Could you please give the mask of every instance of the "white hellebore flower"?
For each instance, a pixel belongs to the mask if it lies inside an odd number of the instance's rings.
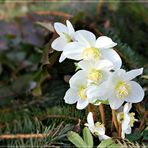
[[[98,136],[99,140],[109,139],[110,137],[106,135],[105,134],[105,129],[104,125],[99,122],[94,123],[93,115],[92,112],[89,112],[88,116],[87,117],[87,122],[89,123],[85,123],[85,126],[87,126],[93,135],[94,134],[96,136]]]
[[[72,42],[68,44],[70,45],[65,48],[64,49],[64,53],[67,58],[77,60],[94,60],[107,59],[111,61],[115,66],[118,70],[120,66],[121,68],[122,62],[120,56],[111,48],[117,45],[117,44],[113,42],[110,38],[105,36],[100,36],[97,40],[95,35],[89,31],[84,30],[80,30],[75,32],[74,37],[77,42]]]
[[[74,38],[74,36],[73,36],[75,32],[73,27],[71,23],[69,23],[71,22],[67,20],[66,23],[66,25],[65,25],[61,23],[57,23],[59,22],[54,23],[54,27],[59,36],[59,37],[54,40],[51,45],[52,48],[58,51],[63,51],[64,49],[67,44],[71,42],[73,42]],[[62,52],[61,56],[59,60],[59,62],[60,62],[64,61],[66,57],[65,58],[64,52]]]
[[[83,60],[79,62],[78,65],[78,66],[86,72],[87,76],[87,77],[89,84],[99,84],[107,79],[108,79],[108,77],[110,74],[110,70],[113,69],[113,63],[107,60],[91,61],[93,60],[89,61]]]
[[[110,105],[112,109],[117,109],[122,105],[124,101],[131,103],[137,103],[141,101],[144,97],[144,91],[140,85],[136,82],[134,81],[130,81],[133,79],[137,76],[142,74],[143,72],[143,68],[138,69],[132,70],[128,72],[124,71],[126,70],[121,69],[113,73],[113,74],[108,82],[104,82],[106,83],[105,88],[101,88],[103,89],[101,90],[106,89],[108,90],[108,95],[107,97]],[[107,87],[108,84],[108,89]]]
[[[70,86],[70,87],[67,91],[64,98],[65,102],[65,103],[69,104],[73,104],[77,102],[77,109],[83,109],[90,103],[91,103],[88,97],[87,96],[86,91],[87,93],[87,77],[85,71],[81,70],[79,71],[71,77],[70,82],[69,80]]]
[[[134,117],[135,115],[135,113],[131,112],[133,113],[129,113],[130,109],[131,109],[132,105],[131,103],[127,103],[124,105],[123,112],[119,112],[117,115],[117,119],[120,125],[121,124],[122,125],[122,129],[121,136],[124,140],[125,136],[125,134],[130,134],[131,132],[131,127],[133,127],[135,121],[139,121]]]
[[[106,60],[102,60],[92,61],[93,60],[89,61],[83,60],[78,63],[78,65],[79,67],[84,70],[87,76],[88,85],[87,94],[88,97],[94,105],[99,105],[100,103],[101,102],[97,102],[97,104],[96,104],[96,100],[102,100],[103,94],[104,96],[104,91],[102,91],[102,86],[104,81],[107,81],[111,73],[110,70],[114,68],[112,63],[110,61]],[[95,102],[92,102],[93,101]]]

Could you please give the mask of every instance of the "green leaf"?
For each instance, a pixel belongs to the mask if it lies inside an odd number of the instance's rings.
[[[92,134],[91,134],[89,129],[86,127],[83,129],[83,138],[86,143],[87,144],[89,148],[92,148],[93,146],[93,139]]]
[[[99,148],[104,148],[113,147],[111,148],[115,147],[119,147],[118,148],[121,146],[119,144],[115,144],[115,143],[112,139],[109,139],[101,141],[101,143],[96,147]]]
[[[67,136],[70,142],[71,142],[78,148],[87,147],[87,145],[84,141],[79,135],[80,134],[75,133],[77,132],[70,131],[70,133],[69,131]]]

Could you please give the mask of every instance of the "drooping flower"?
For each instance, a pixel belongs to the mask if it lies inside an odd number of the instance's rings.
[[[108,99],[110,105],[112,109],[117,109],[122,105],[124,101],[132,103],[137,103],[141,101],[144,97],[144,91],[140,85],[136,82],[134,81],[130,81],[133,79],[137,76],[142,74],[143,72],[143,68],[138,69],[132,70],[128,72],[124,71],[126,70],[121,69],[113,73],[108,82],[104,82],[107,83],[103,85],[107,86],[108,84],[108,88],[106,88],[108,91],[108,95],[106,96]]]
[[[131,127],[133,127],[135,121],[139,121],[134,117],[135,115],[135,113],[131,112],[133,113],[129,113],[130,109],[131,109],[132,105],[131,103],[127,103],[124,105],[123,112],[119,112],[117,115],[117,119],[120,125],[121,123],[122,127],[121,125],[122,129],[121,136],[124,140],[125,136],[125,134],[130,134],[131,132]]]
[[[122,63],[120,56],[111,48],[117,45],[117,44],[113,42],[110,38],[105,36],[100,36],[97,40],[95,35],[89,31],[84,30],[80,30],[75,32],[74,37],[77,42],[68,43],[70,44],[64,48],[64,53],[67,58],[77,60],[94,60],[107,59],[111,61],[115,66],[115,68],[119,69],[121,67]]]
[[[99,140],[103,140],[111,138],[109,136],[105,135],[105,129],[104,125],[99,122],[94,123],[93,115],[92,112],[89,112],[88,116],[87,117],[87,122],[89,123],[85,123],[85,126],[87,126],[93,135],[98,136]]]
[[[55,50],[59,51],[63,51],[64,49],[67,44],[74,41],[74,35],[75,31],[71,23],[69,23],[71,22],[67,20],[66,23],[66,25],[65,25],[61,23],[57,23],[59,22],[54,23],[54,27],[59,36],[59,37],[54,40],[51,45],[51,47]],[[64,52],[62,52],[61,56],[59,60],[59,62],[60,62],[64,61],[66,57],[65,58]]]

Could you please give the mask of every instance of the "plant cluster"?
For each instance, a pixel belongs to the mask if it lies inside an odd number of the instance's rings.
[[[60,57],[59,62],[63,62],[66,58],[78,61],[76,64],[76,73],[71,77],[69,81],[70,87],[65,94],[64,99],[66,104],[73,104],[77,103],[76,108],[79,110],[85,109],[88,105],[89,111],[87,118],[87,123],[85,124],[89,129],[92,134],[96,136],[101,140],[112,138],[105,134],[105,119],[104,115],[103,104],[109,105],[112,110],[112,119],[115,127],[118,132],[119,137],[125,138],[125,134],[130,134],[132,130],[131,129],[134,125],[137,120],[135,117],[135,113],[131,112],[130,111],[132,107],[132,103],[137,103],[142,101],[144,97],[144,91],[140,85],[136,82],[132,80],[143,73],[143,68],[131,70],[127,72],[121,68],[122,64],[122,61],[118,53],[112,48],[118,44],[114,42],[113,43],[112,39],[106,36],[101,36],[97,38],[92,32],[85,30],[81,30],[75,31],[71,23],[67,20],[65,25],[61,23],[55,22],[54,27],[59,36],[59,37],[54,40],[51,45],[54,50],[61,51],[62,53]],[[93,112],[92,114],[91,104],[94,105],[99,106],[101,112],[101,116],[102,122],[98,122],[94,123]]]

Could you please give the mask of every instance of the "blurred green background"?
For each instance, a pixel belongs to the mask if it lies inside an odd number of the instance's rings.
[[[62,63],[58,63],[59,53],[51,49],[50,45],[54,37],[54,34],[51,26],[53,23],[58,21],[64,23],[68,18],[72,23],[76,30],[81,29],[87,29],[99,36],[103,34],[109,36],[118,44],[115,50],[119,53],[123,61],[123,68],[130,70],[136,68],[144,67],[144,74],[136,80],[143,86],[146,93],[145,98],[141,103],[134,105],[133,110],[136,111],[139,121],[135,126],[133,134],[129,135],[127,138],[131,141],[137,141],[139,144],[144,143],[148,140],[147,123],[148,112],[146,111],[148,107],[146,98],[147,94],[147,75],[148,67],[147,63],[148,51],[148,3],[139,1],[103,1],[104,0],[96,1],[75,1],[65,0],[57,1],[53,0],[49,1],[40,1],[36,0],[28,1],[13,1],[1,0],[0,3],[0,108],[0,131],[1,135],[5,134],[28,133],[50,133],[49,137],[41,139],[29,138],[26,140],[20,138],[12,139],[0,139],[0,145],[13,146],[26,146],[28,145],[41,147],[42,146],[60,146],[62,147],[71,146],[71,143],[67,140],[66,135],[67,131],[73,129],[76,131],[81,132],[78,121],[80,119],[85,122],[87,113],[87,110],[79,111],[76,110],[74,105],[66,105],[63,100],[64,93],[69,87],[67,82],[70,74],[71,76],[75,71],[74,61],[70,60],[67,60]],[[106,107],[106,120],[110,123],[110,110]]]

